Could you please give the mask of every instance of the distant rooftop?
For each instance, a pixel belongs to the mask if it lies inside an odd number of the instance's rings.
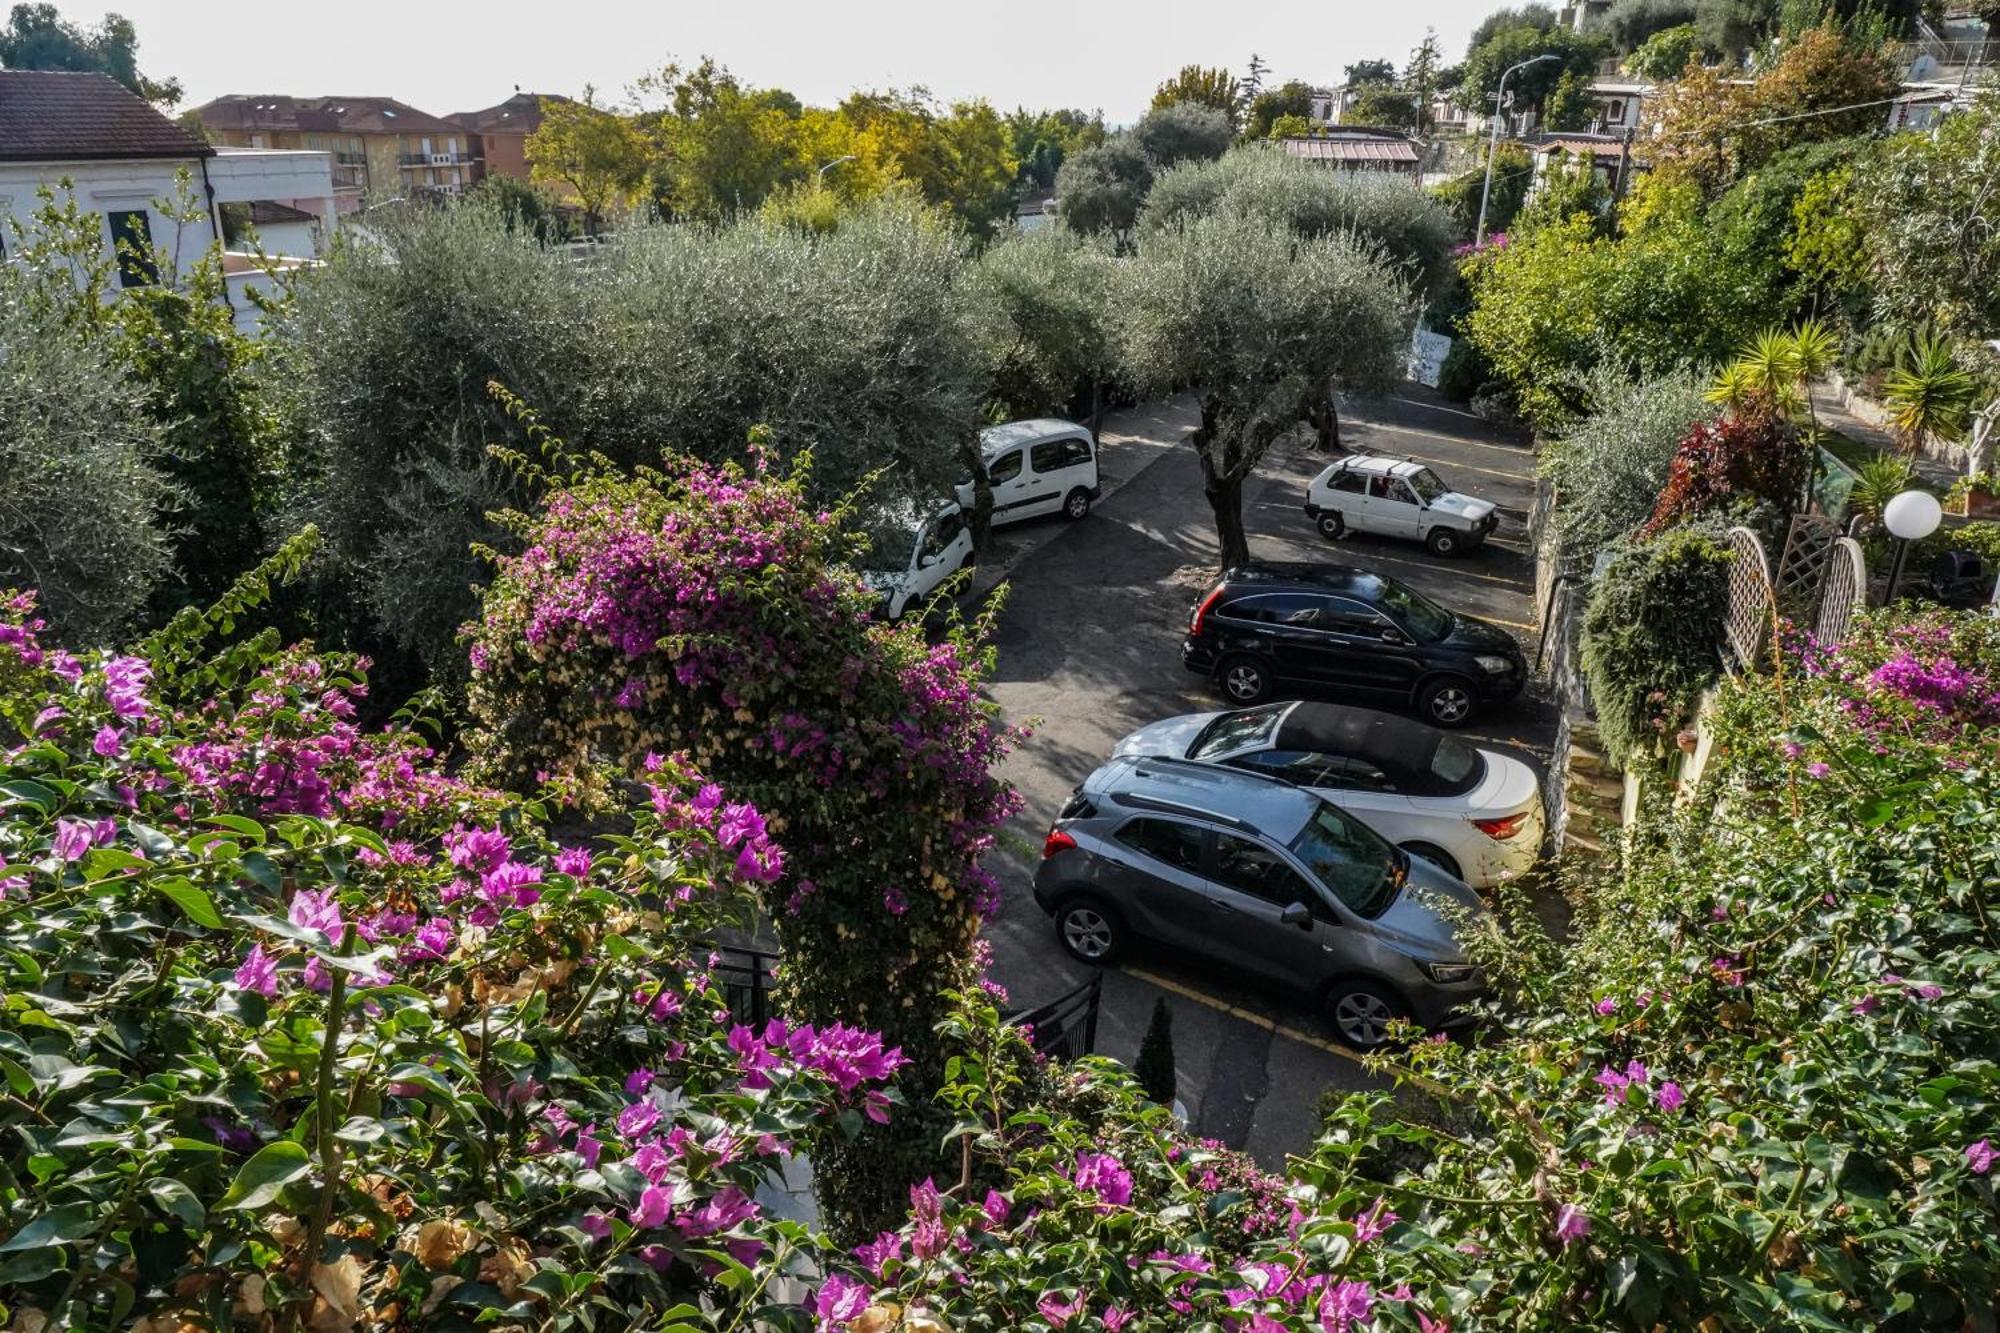
[[[203,125],[211,130],[372,134],[430,134],[462,132],[464,127],[385,96],[330,96],[303,98],[280,94],[226,95],[195,109]]]
[[[91,72],[0,70],[0,161],[65,161],[167,158],[192,159],[212,155],[214,151],[201,137],[178,124],[106,74]]]
[[[518,92],[502,102],[482,110],[454,113],[445,118],[458,126],[476,133],[508,133],[531,134],[538,128],[543,118],[542,105],[544,101],[566,103],[572,100],[561,95]]]
[[[1292,156],[1311,161],[1400,164],[1416,165],[1419,161],[1418,149],[1408,138],[1391,131],[1375,131],[1371,133],[1341,133],[1286,138],[1280,141],[1282,149]],[[1348,127],[1329,127],[1339,131]]]

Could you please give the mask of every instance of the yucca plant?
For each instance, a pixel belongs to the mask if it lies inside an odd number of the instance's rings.
[[[1899,355],[1897,365],[1885,382],[1885,396],[1890,419],[1908,454],[1918,454],[1932,440],[1955,438],[1965,433],[1978,387],[1976,377],[1960,364],[1950,339],[1930,333],[1920,333]]]
[[[1861,465],[1855,483],[1848,495],[1848,506],[1851,513],[1870,525],[1878,523],[1889,500],[1911,487],[1915,477],[1915,469],[1907,459],[1892,454],[1877,454]]]

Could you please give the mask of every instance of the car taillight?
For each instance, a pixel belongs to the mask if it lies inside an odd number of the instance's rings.
[[[1046,860],[1063,851],[1076,849],[1077,844],[1074,838],[1060,828],[1052,828],[1046,838],[1042,852],[1042,858]]]
[[[1527,812],[1523,811],[1497,819],[1475,819],[1471,821],[1477,829],[1490,838],[1503,841],[1511,838],[1519,832],[1527,820]]]
[[[1190,634],[1197,636],[1202,632],[1206,615],[1224,593],[1224,585],[1218,584],[1194,610],[1190,623]]]

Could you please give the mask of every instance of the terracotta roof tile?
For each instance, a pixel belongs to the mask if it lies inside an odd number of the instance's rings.
[[[0,161],[65,161],[146,158],[193,158],[212,155],[214,150],[197,135],[179,125],[107,75],[91,72],[0,70]]]

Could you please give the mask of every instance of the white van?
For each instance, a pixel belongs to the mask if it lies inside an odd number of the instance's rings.
[[[922,607],[939,587],[966,565],[973,555],[972,533],[958,503],[947,503],[919,525],[915,506],[905,504],[882,510],[867,527],[871,549],[863,561],[862,580],[881,597],[883,618],[894,621],[912,607]]]
[[[997,526],[1029,518],[1060,513],[1070,521],[1085,518],[1100,493],[1096,442],[1087,428],[1061,419],[1035,419],[988,427],[981,432],[981,444],[993,491],[992,523]],[[969,512],[975,501],[974,484],[968,479],[956,488],[958,503]]]

